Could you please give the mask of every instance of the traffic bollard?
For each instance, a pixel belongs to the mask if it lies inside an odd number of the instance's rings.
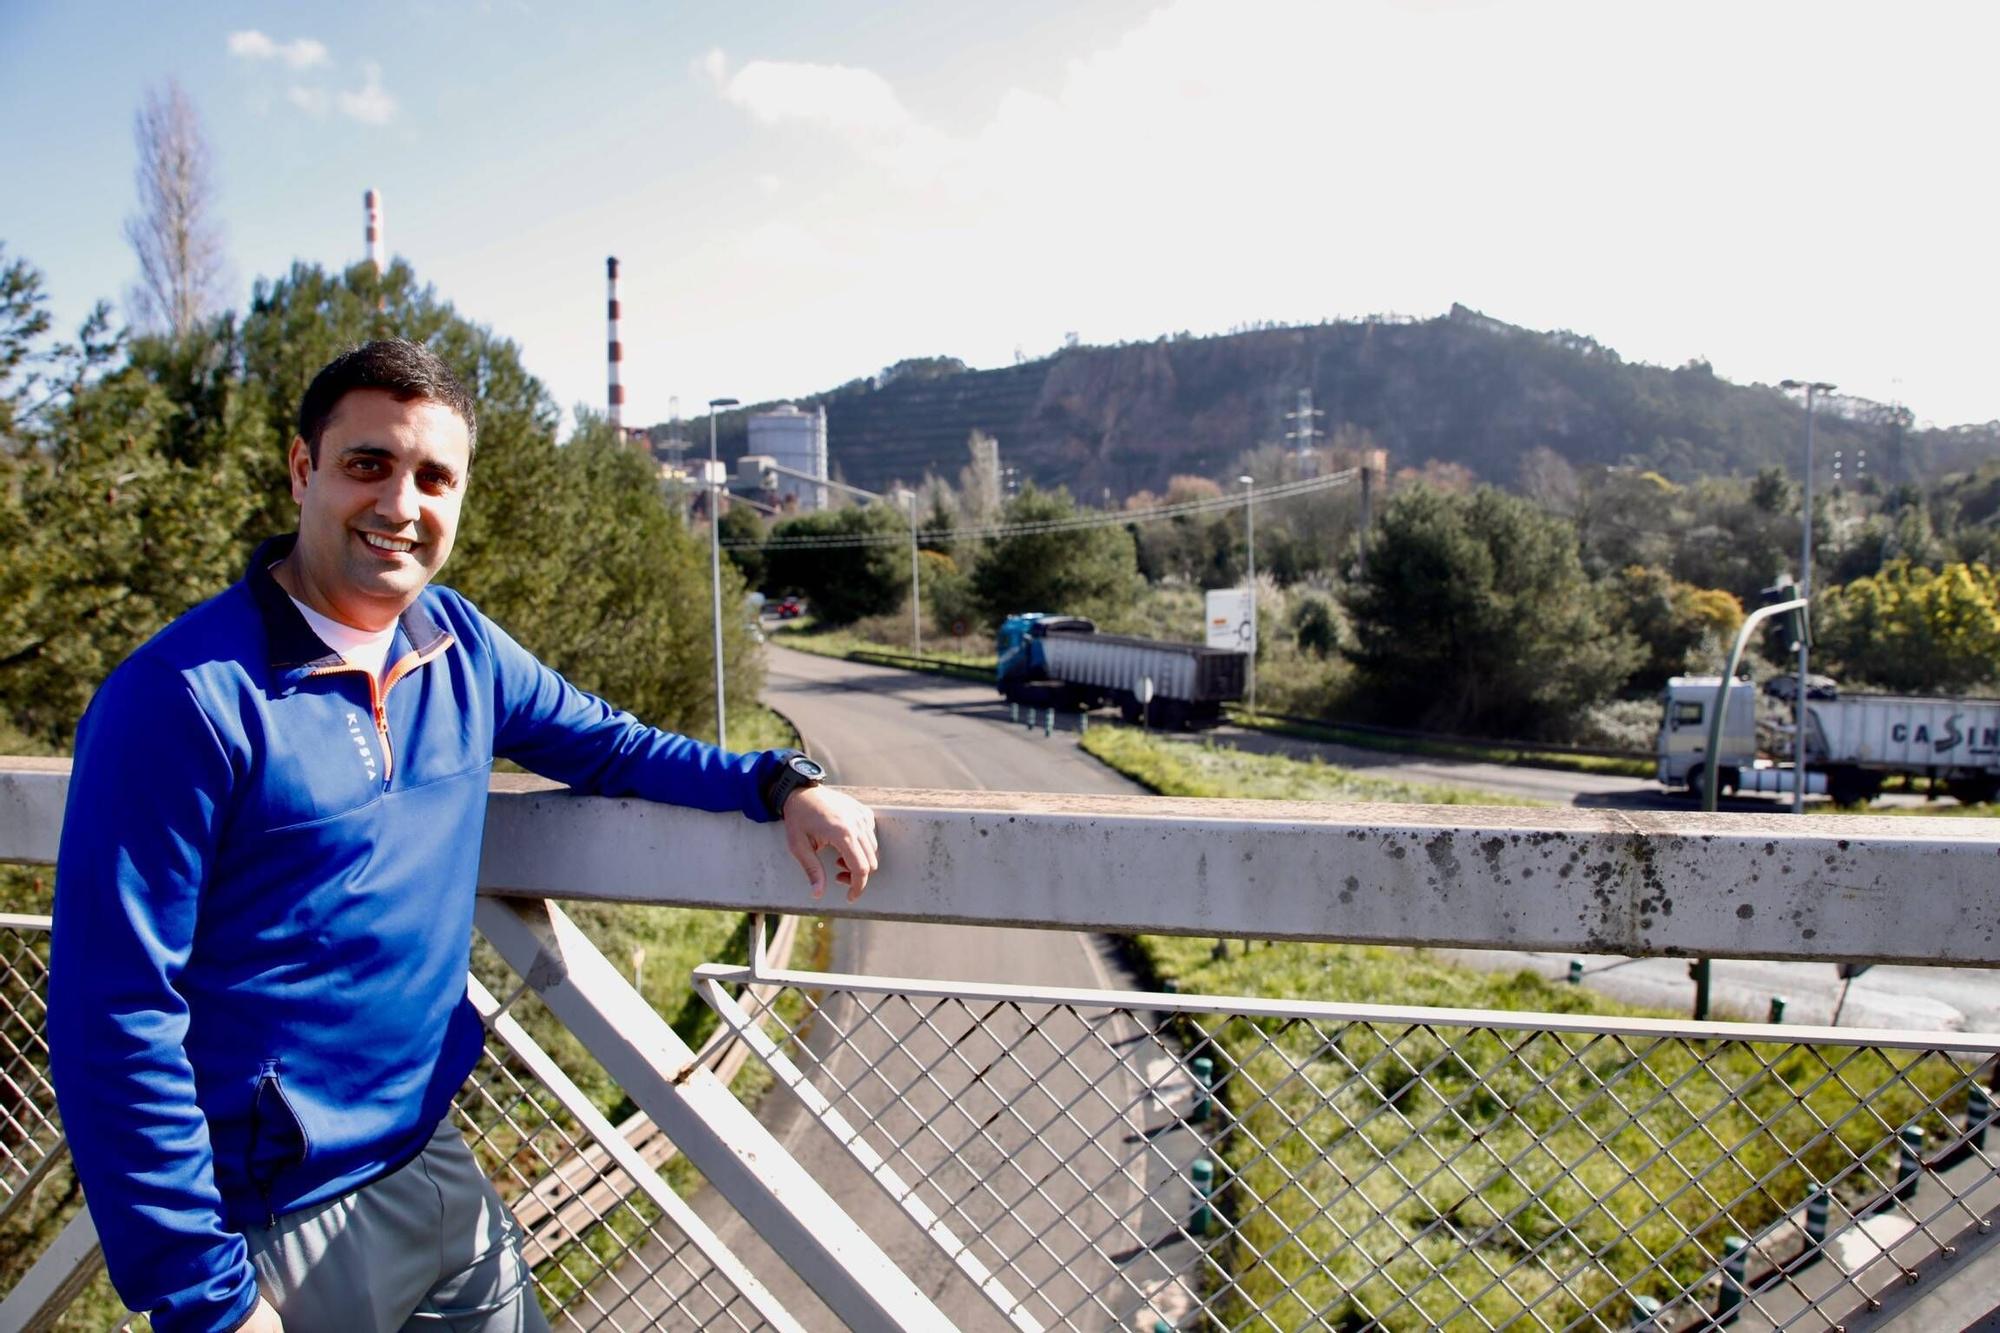
[[[1634,1316],[1627,1328],[1633,1330],[1657,1329],[1657,1318],[1662,1308],[1661,1302],[1657,1298],[1641,1295],[1633,1298]]]
[[[1087,710],[1079,710],[1079,735],[1087,734],[1089,723],[1089,714]]]
[[[1748,1241],[1742,1237],[1733,1235],[1725,1238],[1721,1280],[1714,1312],[1714,1323],[1722,1325],[1732,1322],[1743,1299],[1748,1260]]]
[[[1207,1122],[1212,1112],[1212,1091],[1214,1079],[1214,1064],[1212,1058],[1203,1056],[1194,1058],[1192,1068],[1198,1088],[1197,1095],[1189,1116],[1190,1121],[1194,1123]]]
[[[1020,706],[1018,702],[1010,700],[1009,707],[1010,723],[1018,723],[1020,719]]]
[[[1899,1158],[1895,1198],[1901,1201],[1907,1201],[1915,1195],[1919,1184],[1922,1168],[1923,1132],[1919,1126],[1905,1126],[1899,1133]]]
[[[1568,983],[1574,985],[1580,985],[1584,975],[1584,965],[1581,959],[1571,959],[1568,966]]]
[[[1214,1163],[1206,1158],[1197,1158],[1191,1166],[1191,1181],[1195,1202],[1195,1206],[1189,1221],[1189,1232],[1196,1236],[1207,1236],[1213,1223],[1213,1212],[1211,1200],[1214,1192]]]
[[[1774,996],[1770,998],[1769,1007],[1768,1022],[1775,1025],[1784,1023],[1787,1003],[1784,997]]]
[[[1816,1182],[1808,1181],[1812,1191],[1808,1198],[1805,1211],[1805,1227],[1810,1250],[1817,1251],[1824,1243],[1827,1235],[1830,1207],[1830,1191]]]
[[[1993,1115],[1991,1096],[1985,1087],[1976,1084],[1969,1093],[1966,1111],[1967,1144],[1974,1149],[1983,1149],[1985,1143],[1987,1126]]]
[[[1053,720],[1056,711],[1052,705],[1043,712],[1043,733],[1046,738],[1053,735]]]

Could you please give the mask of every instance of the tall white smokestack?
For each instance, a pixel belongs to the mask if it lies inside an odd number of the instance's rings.
[[[385,269],[381,197],[375,189],[365,191],[364,200],[366,215],[366,240],[369,259],[379,275]]]
[[[620,312],[618,294],[618,260],[614,257],[607,257],[608,313],[608,418],[610,426],[622,436],[622,409],[624,402],[624,393],[620,378],[620,364],[622,360],[622,348],[619,329]]]

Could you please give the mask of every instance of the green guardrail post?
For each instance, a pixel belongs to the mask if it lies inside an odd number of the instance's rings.
[[[1811,1250],[1815,1252],[1824,1244],[1827,1234],[1830,1209],[1830,1191],[1815,1181],[1808,1180],[1811,1190],[1805,1208],[1805,1228]]]
[[[1580,959],[1572,959],[1568,966],[1568,982],[1573,985],[1580,985],[1584,975],[1584,962]]]
[[[1190,1123],[1202,1123],[1208,1121],[1212,1114],[1212,1092],[1214,1081],[1214,1063],[1211,1057],[1195,1057],[1192,1063],[1192,1070],[1197,1086],[1197,1095],[1189,1116]]]
[[[1657,1318],[1663,1305],[1657,1298],[1641,1295],[1633,1298],[1634,1317],[1627,1326],[1631,1330],[1654,1329],[1658,1327]]]
[[[1917,1193],[1922,1171],[1923,1130],[1912,1124],[1899,1131],[1899,1158],[1895,1197],[1900,1201],[1907,1201]]]
[[[1017,701],[1009,700],[1009,709],[1010,723],[1014,723],[1019,721],[1019,705]]]
[[[1993,1108],[1991,1096],[1983,1085],[1975,1085],[1969,1092],[1965,1116],[1967,1144],[1974,1149],[1984,1149],[1987,1127],[1993,1116]]]
[[[1191,1182],[1195,1205],[1187,1227],[1192,1235],[1202,1237],[1208,1235],[1214,1222],[1212,1199],[1215,1187],[1215,1165],[1209,1158],[1197,1158],[1190,1167]]]
[[[1085,709],[1079,709],[1079,735],[1087,734],[1089,726],[1089,712]]]
[[[1051,705],[1043,712],[1043,733],[1046,738],[1053,735],[1053,722],[1056,709]]]
[[[1784,1023],[1787,1004],[1786,998],[1779,996],[1774,996],[1770,998],[1769,1007],[1768,1022],[1775,1025]]]
[[[1720,1288],[1717,1295],[1714,1313],[1714,1323],[1719,1326],[1733,1322],[1744,1297],[1748,1260],[1748,1242],[1744,1237],[1731,1235],[1725,1239]]]

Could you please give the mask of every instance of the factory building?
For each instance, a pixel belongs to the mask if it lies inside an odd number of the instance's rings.
[[[810,414],[789,403],[770,411],[748,417],[748,454],[767,457],[780,467],[821,479],[829,477],[827,423],[824,406]],[[779,504],[790,509],[787,499],[795,499],[797,511],[810,512],[829,508],[830,490],[790,476],[781,476],[776,490]]]

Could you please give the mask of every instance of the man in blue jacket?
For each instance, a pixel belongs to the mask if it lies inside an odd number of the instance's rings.
[[[789,751],[737,755],[650,727],[569,685],[459,596],[430,582],[449,556],[474,457],[477,418],[469,395],[433,353],[411,342],[374,342],[335,359],[307,389],[288,460],[299,530],[258,549],[243,580],[180,618],[124,661],[99,690],[80,728],[60,851],[50,984],[51,1065],[67,1135],[115,1286],[161,1333],[421,1328],[544,1330],[511,1221],[447,1119],[451,1099],[481,1053],[481,1026],[465,995],[473,904],[489,772],[496,755],[579,788],[778,820],[817,897],[826,883],[818,852],[830,848],[851,898],[862,891],[878,857],[871,813],[854,799],[818,785],[816,766]]]

